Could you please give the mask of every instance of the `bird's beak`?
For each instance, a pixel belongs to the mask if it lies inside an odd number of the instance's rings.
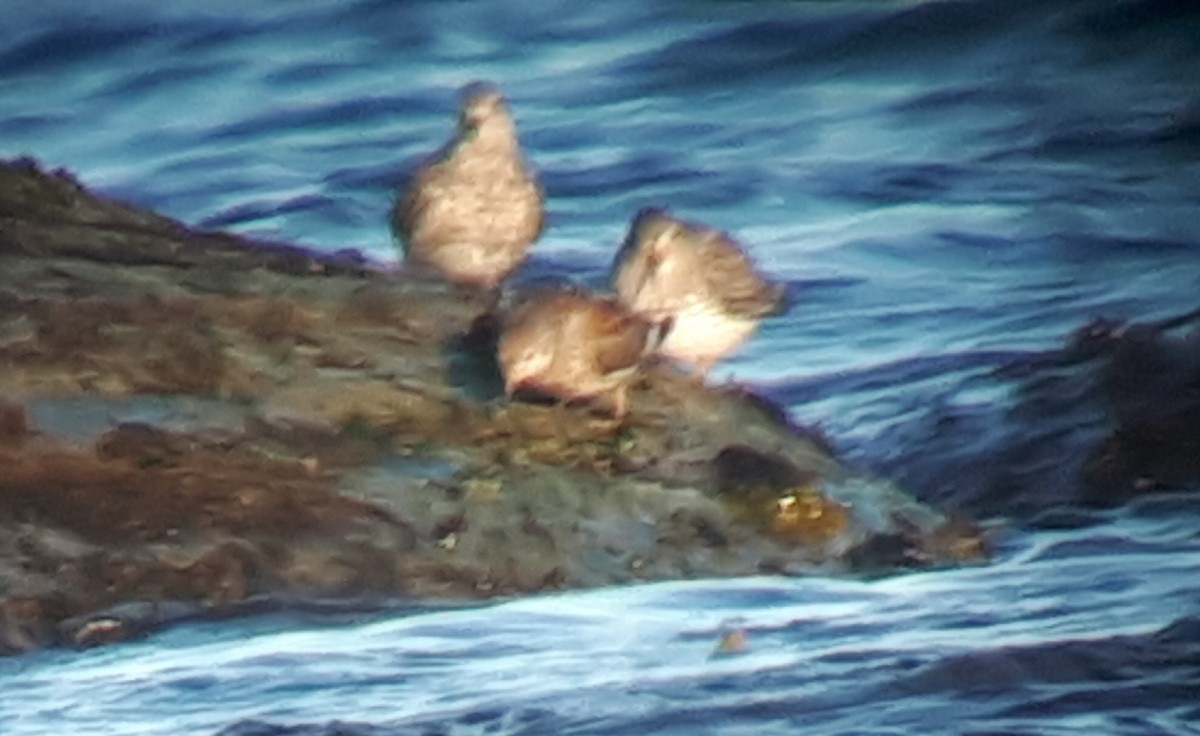
[[[655,351],[664,343],[674,326],[674,316],[667,316],[666,318],[654,322],[651,331],[648,333],[645,348],[646,355]]]
[[[650,252],[650,261],[655,268],[662,262],[666,244],[674,237],[678,228],[673,222],[652,241]]]
[[[679,234],[680,229],[677,223],[672,223],[652,241],[648,261],[649,271],[656,271],[663,263],[666,259],[668,246],[673,239]]]

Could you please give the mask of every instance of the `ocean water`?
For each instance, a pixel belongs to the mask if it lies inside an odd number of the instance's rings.
[[[747,244],[761,268],[790,283],[795,303],[713,376],[755,383],[805,421],[820,422],[851,462],[890,474],[927,499],[967,503],[1000,486],[1027,499],[1059,499],[1101,428],[1092,413],[1029,398],[1029,388],[1000,369],[1061,345],[1065,334],[1097,314],[1148,321],[1196,308],[1200,290],[1200,6],[1181,0],[826,1],[770,0],[447,1],[7,0],[0,30],[0,155],[28,154],[77,172],[83,182],[186,221],[334,249],[354,247],[387,264],[397,259],[384,222],[394,187],[416,160],[450,134],[459,84],[486,77],[503,85],[549,197],[550,226],[520,279],[560,277],[598,286],[634,211],[653,203],[730,230]],[[9,734],[897,734],[1180,734],[1200,732],[1200,512],[1185,489],[1118,510],[1078,512],[1066,525],[1003,515],[995,565],[864,580],[814,578],[684,582],[544,596],[477,607],[327,618],[282,615],[174,628],[141,641],[99,650],[43,652],[0,661],[0,733]],[[744,653],[712,657],[722,630],[747,631]]]

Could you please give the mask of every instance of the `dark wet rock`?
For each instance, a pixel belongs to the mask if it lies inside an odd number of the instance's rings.
[[[908,535],[898,533],[873,536],[846,553],[849,564],[855,570],[867,573],[924,567],[923,556],[920,549]]]
[[[1200,484],[1200,329],[1193,325],[1200,321],[1200,310],[1155,323],[1131,324],[1110,320],[1097,320],[1078,331],[1069,346],[1068,355],[1092,355],[1097,362],[1096,380],[1114,427],[1092,450],[1083,467],[1084,500],[1099,506],[1117,505],[1153,491],[1179,489]]]
[[[849,472],[817,433],[797,425],[776,405],[747,391],[709,389],[666,365],[649,368],[630,389],[630,414],[619,420],[570,407],[506,401],[496,388],[492,296],[376,268],[352,253],[326,254],[204,231],[91,194],[70,176],[23,160],[0,166],[0,410],[0,651],[13,652],[51,644],[88,646],[135,637],[178,619],[254,613],[257,601],[457,601],[631,581],[854,568],[851,551],[900,534],[925,566],[961,562],[980,536],[879,479]]]
[[[819,475],[813,471],[801,468],[778,454],[761,451],[745,445],[735,444],[723,448],[713,460],[718,491],[724,494],[740,496],[752,495],[764,491],[777,494],[790,487],[805,485],[814,481]]]
[[[123,603],[106,610],[68,619],[60,623],[57,628],[57,636],[60,641],[69,642],[81,648],[113,643],[139,637],[165,624],[198,617],[203,608],[202,604],[169,601],[134,601]]]
[[[716,490],[736,516],[758,526],[782,542],[813,547],[818,547],[844,534],[851,523],[848,509],[820,488],[821,474],[810,468],[803,468],[779,454],[766,452],[741,444],[724,447],[713,460]]]
[[[844,555],[851,570],[866,574],[886,573],[906,569],[921,569],[936,565],[976,563],[990,559],[991,553],[990,535],[985,528],[962,516],[952,515],[930,529],[922,529],[903,519],[895,520],[898,531],[877,534],[868,537]]]
[[[19,443],[25,440],[29,432],[28,421],[24,407],[20,405],[0,402],[0,443]]]
[[[184,454],[191,448],[191,444],[184,438],[165,430],[149,424],[141,423],[122,423],[103,435],[97,443],[96,454],[101,460],[118,459],[125,459],[142,468],[154,466],[176,466]]]
[[[925,409],[916,421],[894,425],[876,441],[893,452],[870,465],[875,472],[892,477],[927,503],[981,517],[1000,516],[1036,526],[1089,524],[1089,510],[1120,506],[1160,492],[1194,492],[1200,488],[1200,309],[1154,322],[1134,323],[1108,318],[1095,319],[1071,333],[1061,348],[1008,358],[988,374],[969,379],[968,389],[1011,393],[1011,400],[985,403],[961,398],[962,385],[920,399]],[[916,456],[896,448],[920,448]]]
[[[124,265],[161,265],[178,268],[260,267],[287,274],[367,274],[369,267],[360,254],[343,251],[329,255],[286,244],[250,240],[219,232],[193,230],[175,220],[90,194],[70,173],[60,169],[45,173],[32,158],[20,158],[0,164],[0,255],[22,255],[32,257],[82,257],[94,262]]]

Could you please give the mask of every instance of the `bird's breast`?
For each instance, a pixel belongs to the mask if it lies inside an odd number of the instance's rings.
[[[696,363],[720,358],[734,351],[752,335],[757,326],[757,321],[731,314],[708,302],[697,302],[675,313],[672,325],[658,350],[673,358],[687,362]]]

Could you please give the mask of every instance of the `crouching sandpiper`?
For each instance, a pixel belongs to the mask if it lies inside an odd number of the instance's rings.
[[[613,298],[590,294],[574,287],[554,287],[535,291],[509,309],[503,317],[498,349],[498,361],[504,380],[506,394],[511,397],[522,390],[551,396],[566,403],[584,401],[608,411],[616,418],[623,418],[628,410],[628,392],[644,359],[658,344],[661,332],[653,323],[629,311]]]

